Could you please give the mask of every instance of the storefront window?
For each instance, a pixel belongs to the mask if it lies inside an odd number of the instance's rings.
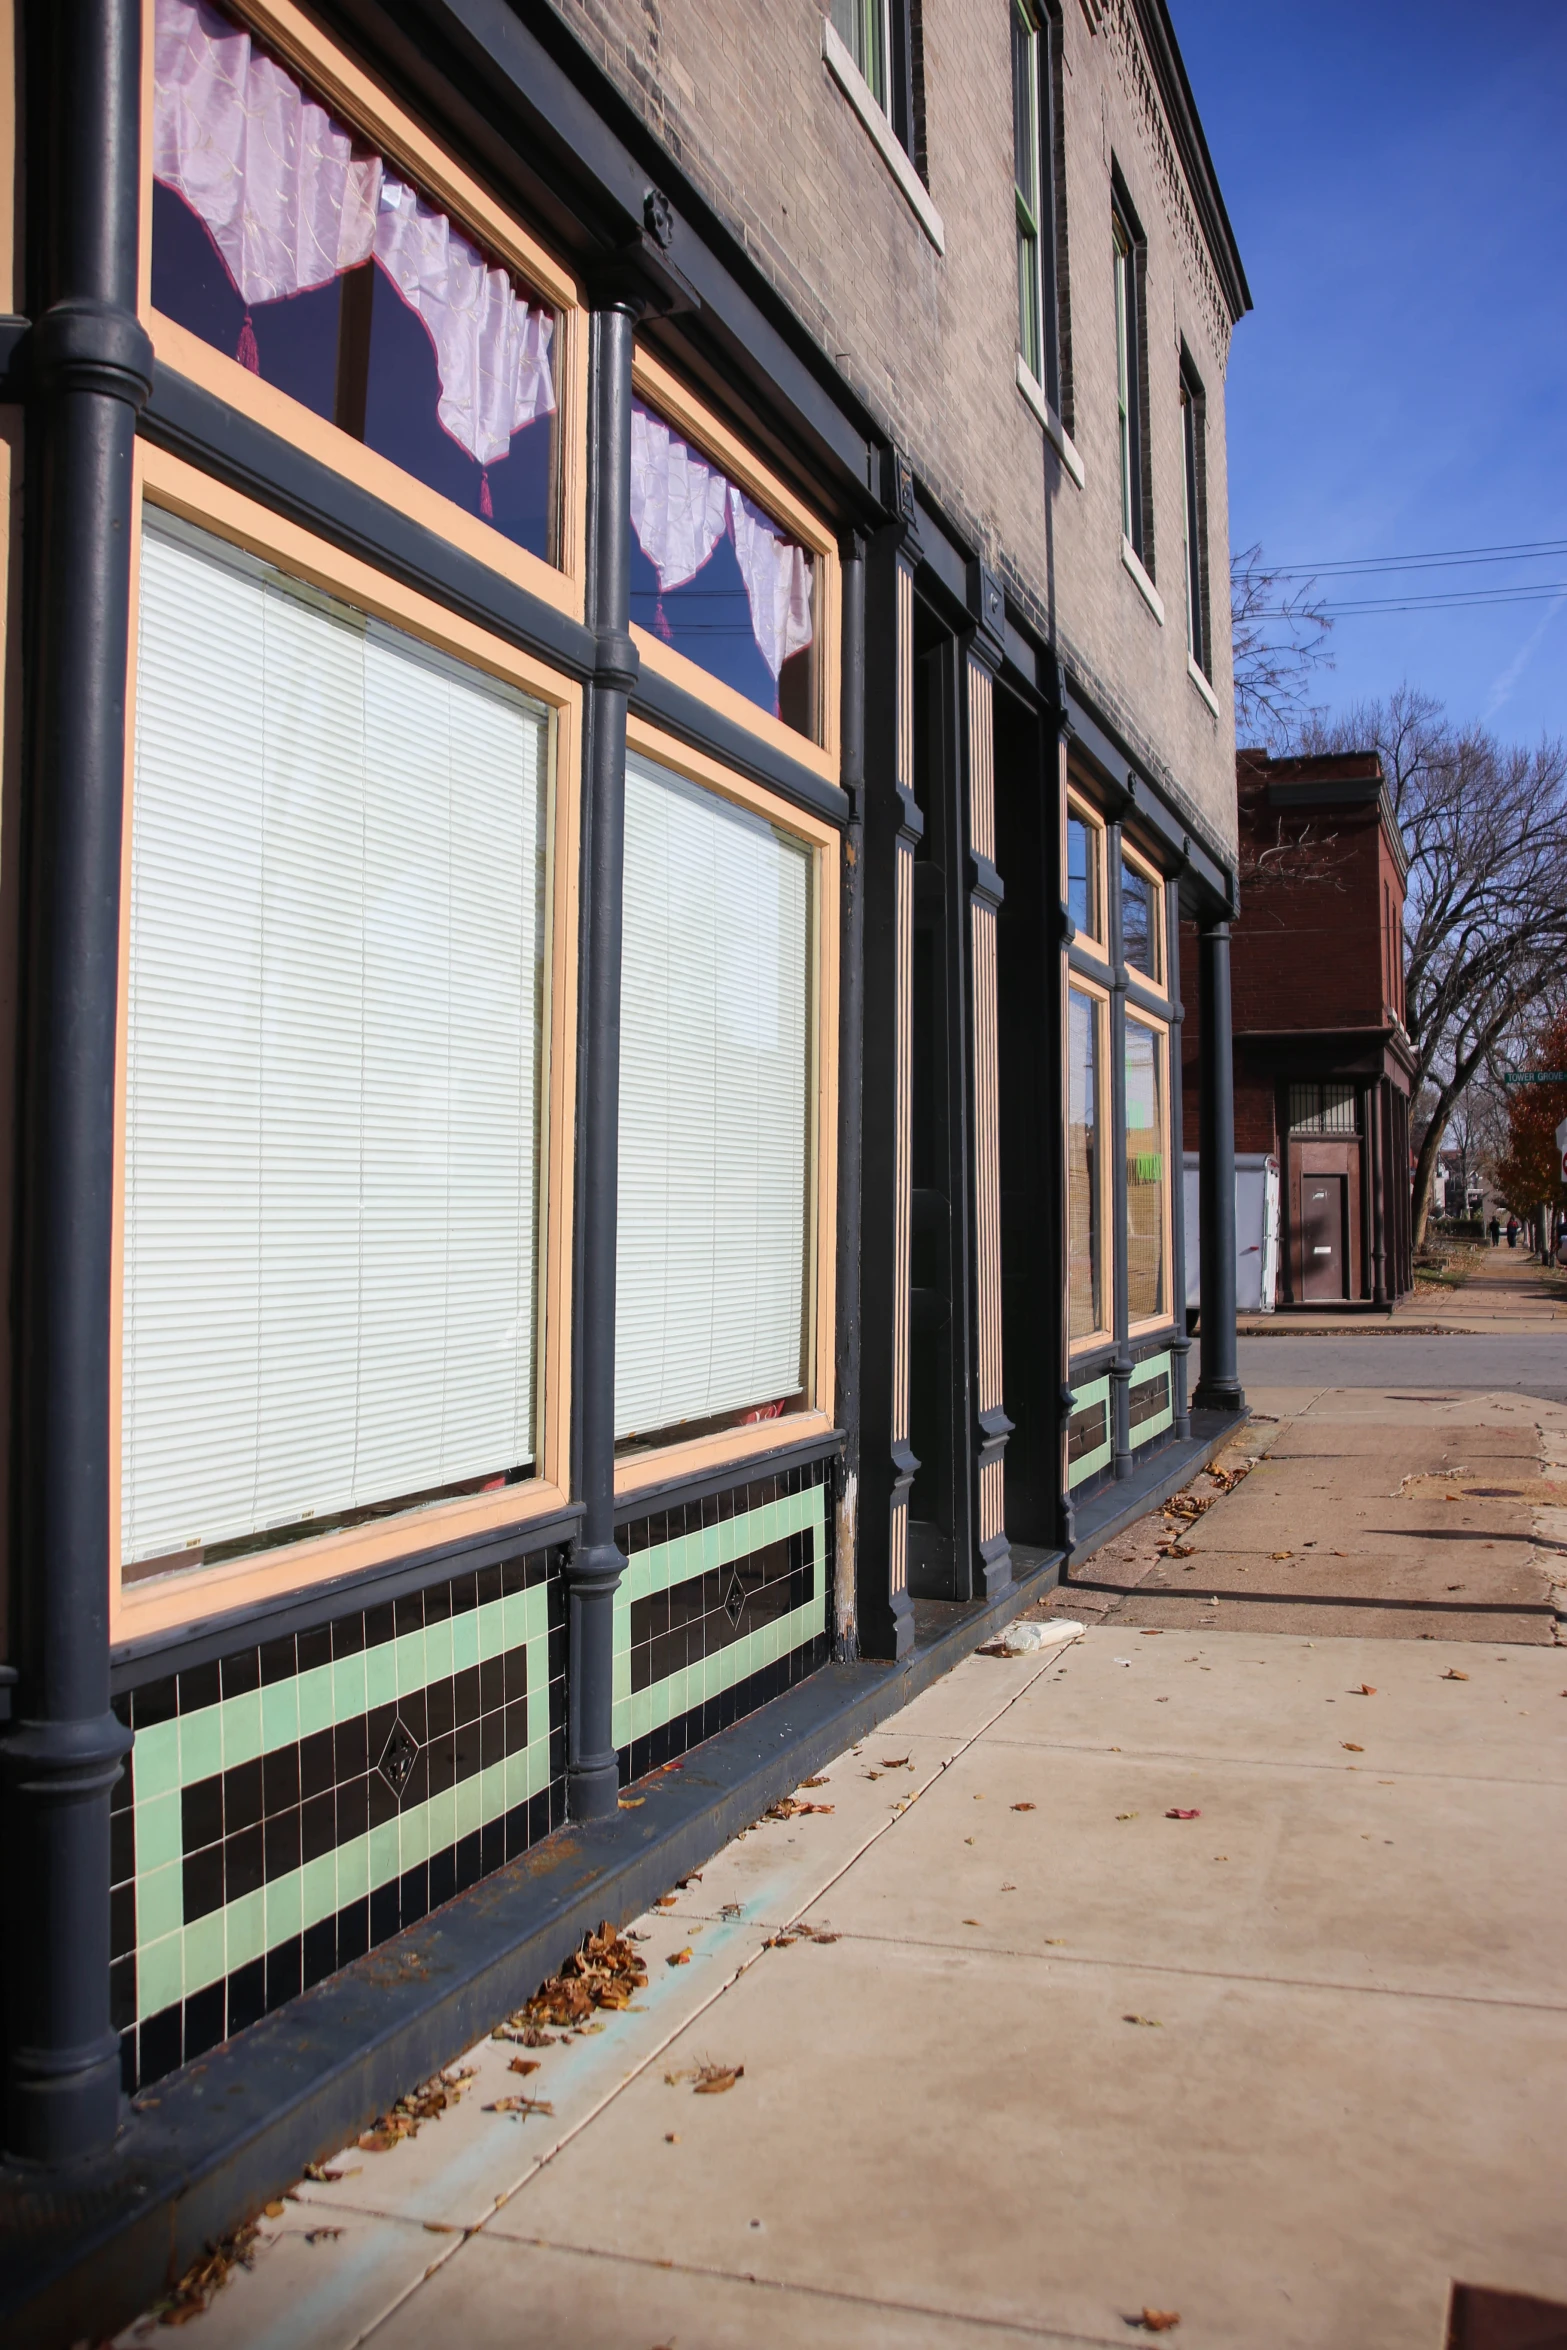
[[[1164,1093],[1164,1036],[1143,1022],[1128,1015],[1125,1045],[1127,1218],[1126,1227],[1128,1319],[1132,1326],[1152,1319],[1167,1311],[1166,1240],[1168,1186]]]
[[[1068,999],[1068,1123],[1067,1128],[1069,1337],[1073,1339],[1087,1338],[1106,1327],[1103,1250],[1103,1177],[1099,1123],[1100,1076],[1104,1000],[1072,986]]]
[[[807,736],[817,735],[815,564],[813,554],[640,399],[632,416],[631,517],[633,527],[631,619],[749,700]]]
[[[1102,943],[1101,904],[1101,861],[1102,835],[1099,827],[1075,808],[1069,808],[1067,823],[1067,908],[1078,934],[1090,942]]]
[[[553,562],[556,552],[554,312],[318,100],[247,31],[202,0],[157,0],[153,155],[152,296],[154,308],[534,554]]]
[[[806,844],[758,812],[635,754],[627,758],[623,937],[616,1394],[616,1437],[625,1447],[772,1418],[805,1405],[814,1042],[812,856]]]
[[[550,716],[531,698],[202,531],[148,508],[140,574],[125,1080],[120,1545],[126,1580],[210,1564],[530,1477],[539,1451],[536,1349]]]

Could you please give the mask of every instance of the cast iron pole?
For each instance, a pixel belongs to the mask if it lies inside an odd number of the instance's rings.
[[[1235,1185],[1232,1036],[1228,921],[1204,915],[1199,926],[1200,1008],[1201,1215],[1200,1378],[1192,1401],[1197,1408],[1237,1411],[1245,1404],[1238,1373],[1236,1334]]]

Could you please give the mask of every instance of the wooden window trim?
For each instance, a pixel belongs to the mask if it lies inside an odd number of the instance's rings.
[[[810,1438],[831,1433],[834,1425],[837,1184],[840,840],[837,829],[632,714],[627,725],[627,750],[665,767],[763,817],[811,849],[813,882],[812,1061],[809,1091],[810,1208],[808,1217],[809,1401],[806,1409],[769,1421],[623,1453],[614,1466],[617,1495],[669,1483],[675,1478],[748,1460]]]
[[[578,853],[582,698],[579,686],[477,626],[157,447],[138,442],[132,522],[134,548],[127,679],[117,1056],[109,1430],[111,1643],[158,1634],[209,1615],[232,1611],[466,1536],[515,1532],[521,1544],[531,1524],[559,1512],[569,1502],[571,1268],[576,1077]],[[539,1475],[502,1491],[432,1505],[372,1524],[304,1539],[272,1553],[123,1586],[119,1543],[125,1140],[140,545],[143,504],[151,502],[476,668],[525,690],[551,711],[546,984],[537,1256]]]
[[[1096,832],[1099,840],[1094,915],[1096,934],[1092,939],[1078,932],[1073,949],[1092,953],[1108,967],[1108,881],[1107,830],[1104,818],[1093,804],[1073,785],[1068,786],[1063,824],[1062,864],[1064,880],[1070,880],[1066,873],[1066,826],[1075,817]]]
[[[556,310],[558,324],[551,364],[556,384],[560,506],[558,567],[520,547],[397,465],[153,308],[151,298],[155,15],[146,0],[143,24],[139,309],[158,361],[455,545],[548,604],[580,620],[584,614],[587,403],[586,324],[578,284],[568,271],[291,0],[222,0],[223,10],[261,39],[349,124],[445,208],[455,223],[512,268]]]
[[[1170,1151],[1171,1082],[1170,1025],[1127,1003],[1125,1009],[1126,1022],[1146,1029],[1154,1038],[1163,1058],[1160,1088],[1160,1136],[1164,1175],[1162,1214],[1162,1264],[1168,1303],[1156,1314],[1137,1321],[1128,1320],[1127,1336],[1129,1341],[1172,1329],[1175,1318],[1173,1299],[1173,1169]],[[1123,1131],[1119,1146],[1124,1154],[1127,1140]]]
[[[1123,860],[1142,878],[1148,882],[1154,894],[1154,902],[1151,910],[1150,933],[1161,967],[1157,975],[1144,972],[1140,966],[1127,963],[1127,969],[1135,973],[1139,984],[1150,992],[1170,1000],[1169,953],[1166,932],[1165,878],[1157,867],[1128,841],[1123,832],[1121,845]]]
[[[828,783],[839,778],[839,632],[841,588],[838,551],[834,536],[796,494],[755,456],[743,439],[698,398],[680,377],[639,344],[633,362],[633,391],[720,467],[725,476],[777,519],[813,556],[818,741],[800,733],[635,623],[630,631],[642,664]]]
[[[1106,1124],[1113,1129],[1113,1116],[1106,1120],[1111,1035],[1110,986],[1072,967],[1063,996],[1062,1068],[1066,1068],[1069,1050],[1070,993],[1075,989],[1096,1004],[1096,1137],[1100,1140],[1099,1171],[1101,1260],[1101,1312],[1109,1305],[1113,1322],[1114,1274],[1116,1243],[1112,1157],[1115,1148],[1125,1146],[1112,1135],[1109,1150],[1102,1145]],[[1093,1331],[1068,1340],[1069,1361],[1114,1343],[1114,1330],[1107,1321]],[[1062,1112],[1064,1125],[1069,1117],[1069,1088],[1063,1087]],[[1068,1265],[1065,1304],[1070,1316],[1070,1269]]]

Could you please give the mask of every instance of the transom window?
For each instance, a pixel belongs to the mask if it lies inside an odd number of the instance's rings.
[[[1074,802],[1069,804],[1066,826],[1067,900],[1069,916],[1081,938],[1103,946],[1103,853],[1104,837],[1101,825]]]
[[[1121,867],[1121,923],[1123,960],[1156,987],[1164,984],[1164,917],[1163,884],[1146,868],[1123,852]]]
[[[555,562],[559,535],[555,310],[316,96],[246,28],[203,0],[155,0],[151,301],[157,311],[530,552]]]
[[[1291,1133],[1351,1137],[1357,1134],[1357,1094],[1353,1083],[1293,1083],[1289,1088],[1289,1125]]]

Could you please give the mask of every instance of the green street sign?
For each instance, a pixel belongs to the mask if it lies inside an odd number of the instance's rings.
[[[1567,1071],[1526,1071],[1502,1075],[1501,1083],[1506,1086],[1560,1083],[1567,1083]]]

